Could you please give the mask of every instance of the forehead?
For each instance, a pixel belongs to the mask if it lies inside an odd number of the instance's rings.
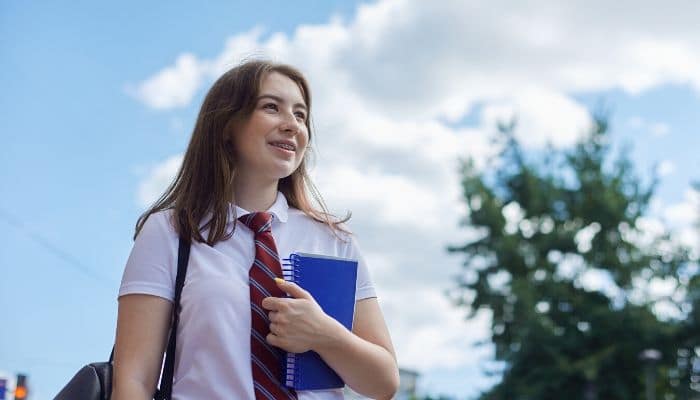
[[[280,97],[285,101],[294,104],[298,103],[305,104],[303,95],[299,85],[287,76],[277,72],[271,72],[264,77],[261,83],[259,95],[272,95]]]

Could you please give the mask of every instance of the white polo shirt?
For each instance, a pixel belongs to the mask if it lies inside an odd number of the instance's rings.
[[[173,391],[173,400],[255,399],[250,361],[250,335],[251,323],[248,273],[254,259],[253,233],[242,223],[238,223],[232,237],[211,247],[204,243],[193,241],[181,303],[180,323],[178,328]],[[178,236],[171,222],[172,209],[151,214],[136,239],[126,265],[118,296],[140,293],[158,296],[173,301],[177,268]],[[352,235],[341,235],[342,240],[333,235],[329,227],[310,218],[298,209],[289,207],[284,196],[279,192],[275,202],[267,211],[273,214],[272,232],[281,258],[286,258],[293,252],[315,253],[359,260],[356,288],[356,301],[376,296],[367,268]],[[343,399],[342,389],[317,391],[298,391],[299,400],[324,399]],[[235,206],[239,217],[249,212]],[[233,222],[232,216],[227,231]]]

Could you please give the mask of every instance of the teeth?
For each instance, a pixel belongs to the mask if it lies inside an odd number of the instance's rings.
[[[294,147],[291,145],[286,144],[282,143],[273,143],[274,146],[282,148],[287,150],[294,151]]]

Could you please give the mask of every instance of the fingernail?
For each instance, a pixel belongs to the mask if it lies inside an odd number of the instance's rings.
[[[276,277],[278,278],[275,278],[276,283],[281,284],[285,282],[283,279]]]

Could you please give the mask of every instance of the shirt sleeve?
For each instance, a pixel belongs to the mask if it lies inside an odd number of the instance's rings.
[[[161,297],[170,301],[174,300],[174,291],[176,268],[178,236],[170,221],[171,211],[162,211],[151,214],[145,222],[136,238],[125,267],[118,295],[119,297],[130,294],[146,294]]]
[[[377,295],[365,260],[361,253],[358,243],[354,235],[350,235],[348,244],[346,257],[352,259],[358,260],[358,265],[356,289],[356,301],[368,298],[378,297]]]

